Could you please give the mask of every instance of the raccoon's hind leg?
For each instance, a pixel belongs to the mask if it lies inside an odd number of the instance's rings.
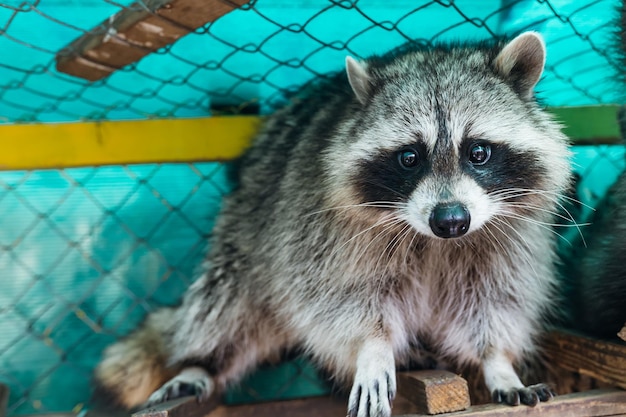
[[[290,346],[285,332],[278,326],[269,306],[259,304],[257,300],[253,300],[245,293],[231,288],[223,287],[208,281],[200,280],[190,289],[183,304],[177,312],[178,318],[171,337],[168,363],[173,365],[178,372],[151,393],[145,405],[152,405],[188,395],[195,395],[199,401],[207,400],[214,391],[220,391],[233,382],[237,382],[260,362],[269,361],[279,357],[283,348]]]
[[[247,373],[261,362],[278,360],[281,349],[285,345],[279,333],[275,332],[259,323],[250,323],[250,328],[256,325],[261,329],[265,327],[265,331],[246,329],[247,325],[237,329],[232,338],[223,340],[212,350],[207,350],[206,356],[175,357],[175,361],[180,364],[181,371],[151,394],[144,406],[149,406],[185,396],[195,395],[199,401],[206,401],[216,390],[220,391],[233,382],[237,382]]]
[[[546,384],[539,384],[525,387],[517,375],[510,360],[501,352],[497,352],[488,356],[483,362],[483,371],[486,384],[492,395],[493,401],[497,403],[505,403],[512,406],[523,404],[531,406],[535,406],[539,401],[544,402],[550,400],[555,395],[552,389]]]
[[[161,309],[149,315],[142,326],[129,335],[106,349],[102,360],[96,369],[94,375],[97,387],[96,394],[104,394],[110,403],[130,409],[142,404],[154,390],[177,373],[178,369],[167,366],[168,356],[166,339],[171,332],[175,314],[173,309]]]

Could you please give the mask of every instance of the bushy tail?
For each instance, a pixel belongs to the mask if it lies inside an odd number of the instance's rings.
[[[143,325],[125,338],[110,346],[105,350],[102,361],[95,370],[95,376],[98,392],[103,393],[108,401],[112,401],[115,405],[130,409],[143,404],[154,391],[175,375],[178,370],[169,368],[166,364],[168,355],[164,336],[170,333],[174,316],[174,309],[161,309],[149,315]]]

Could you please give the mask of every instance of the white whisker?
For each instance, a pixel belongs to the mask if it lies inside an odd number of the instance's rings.
[[[534,263],[530,257],[530,247],[529,243],[525,237],[512,225],[500,218],[494,218],[494,227],[498,229],[503,236],[509,238],[509,243],[513,245],[517,250],[517,254],[523,257],[527,264],[534,271],[535,276],[539,276],[537,272],[534,267]],[[496,224],[506,226],[512,230],[517,236],[520,240],[513,239]]]
[[[373,208],[381,208],[398,209],[404,207],[406,203],[401,202],[382,201],[378,202],[368,202],[357,204],[353,204],[341,206],[332,207],[319,210],[306,214],[305,217],[319,214],[331,211],[348,210],[348,209],[368,207]]]
[[[392,224],[401,221],[392,213],[385,216],[371,226],[359,232],[351,237],[341,245],[334,249],[330,256],[331,259],[342,249],[351,242],[356,239],[360,236],[366,233],[379,226],[387,224]]]
[[[554,234],[567,243],[571,246],[574,246],[570,241],[555,230],[550,226],[554,226],[551,224],[546,224],[545,222],[541,222],[533,219],[518,215],[514,213],[509,213],[501,211],[498,214],[499,216],[527,222],[538,226]],[[510,225],[509,225],[514,231],[516,229]],[[503,222],[507,225],[509,223]],[[518,234],[520,233],[516,231]]]
[[[586,241],[580,227],[589,224],[578,224],[571,213],[567,209],[559,200],[564,200],[576,203],[592,210],[596,209],[574,198],[566,196],[556,192],[544,190],[520,188],[510,188],[499,191],[490,193],[490,197],[497,202],[505,202],[505,206],[512,207],[529,208],[545,212],[572,223],[572,225],[565,225],[545,223],[546,226],[567,227],[575,227],[577,230],[583,244],[586,248]],[[528,195],[547,195],[553,197],[557,197],[552,201],[561,209],[564,214],[556,212],[524,202],[513,201],[509,201],[510,199]],[[571,245],[571,242],[558,233],[552,231],[566,241]]]

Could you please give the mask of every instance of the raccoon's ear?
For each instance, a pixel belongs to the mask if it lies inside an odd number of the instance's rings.
[[[356,97],[361,104],[365,104],[368,100],[372,85],[369,74],[367,73],[365,65],[358,62],[350,56],[346,56],[346,71],[350,85]]]
[[[526,99],[530,99],[533,95],[533,90],[542,75],[546,59],[546,49],[544,41],[541,35],[536,32],[525,32],[515,38],[505,45],[494,61],[495,68],[499,73],[512,83],[518,94]]]

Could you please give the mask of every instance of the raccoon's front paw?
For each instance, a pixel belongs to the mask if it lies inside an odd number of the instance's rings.
[[[160,388],[151,395],[145,405],[147,407],[171,400],[188,396],[195,396],[199,402],[203,402],[209,399],[214,389],[214,384],[210,376],[203,368],[196,367],[186,368],[182,371],[178,375],[167,382]]]
[[[389,417],[391,414],[391,403],[396,393],[395,370],[392,368],[378,373],[377,375],[373,375],[366,371],[359,370],[356,375],[354,384],[351,391],[348,408],[348,417]]]
[[[524,404],[533,407],[539,403],[548,401],[554,397],[555,395],[554,391],[546,384],[539,384],[521,388],[515,388],[507,390],[501,390],[497,389],[492,392],[492,398],[495,403],[504,403],[509,405],[516,406],[520,404]]]

